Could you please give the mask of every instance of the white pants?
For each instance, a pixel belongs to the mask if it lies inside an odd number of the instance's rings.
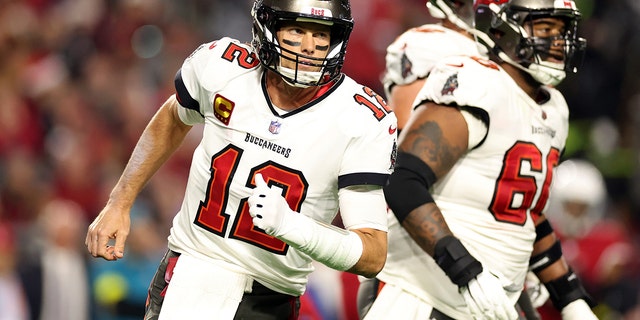
[[[244,293],[251,291],[252,280],[249,276],[229,270],[217,264],[182,254],[178,260],[173,271],[173,275],[167,289],[158,320],[193,319],[233,319]]]
[[[413,295],[393,285],[385,284],[365,316],[363,320],[375,320],[398,319],[408,320],[440,319],[451,319],[433,308],[424,301]]]

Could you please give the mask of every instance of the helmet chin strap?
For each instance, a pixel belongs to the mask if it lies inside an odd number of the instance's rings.
[[[306,71],[297,71],[293,69],[284,67],[282,66],[278,66],[277,69],[281,74],[284,81],[291,86],[301,88],[307,88],[314,85],[318,83],[322,75],[322,72]],[[294,81],[290,80],[296,80]]]
[[[540,63],[536,64],[531,64],[528,69],[530,74],[534,77],[537,81],[546,85],[556,86],[566,77],[566,73],[563,69],[564,65],[545,61],[541,61]]]

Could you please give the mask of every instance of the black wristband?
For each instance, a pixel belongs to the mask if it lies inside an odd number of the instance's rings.
[[[435,246],[434,259],[439,266],[446,274],[450,278],[452,282],[460,287],[465,285],[483,271],[482,264],[471,255],[460,241],[460,240],[452,236],[448,236],[439,240]]]
[[[531,257],[529,261],[529,269],[535,273],[537,273],[543,270],[562,258],[563,254],[560,241],[558,239],[552,246],[548,248],[543,252]]]
[[[585,300],[590,307],[592,308],[597,305],[591,296],[586,291],[579,278],[571,269],[569,272],[557,279],[544,284],[550,295],[550,299],[557,310],[561,310],[570,303],[576,300],[581,299]]]

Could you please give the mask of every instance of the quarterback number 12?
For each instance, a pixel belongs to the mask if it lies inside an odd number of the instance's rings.
[[[392,110],[387,104],[381,96],[380,96],[371,89],[365,86],[364,85],[363,90],[367,96],[376,100],[377,101],[373,102],[371,100],[360,94],[354,94],[354,100],[358,103],[365,106],[371,110],[375,118],[379,121],[383,119],[386,115],[392,112]]]
[[[212,157],[211,164],[211,176],[208,183],[206,197],[200,204],[194,223],[212,233],[224,238],[228,227],[230,227],[229,238],[240,240],[277,254],[285,255],[288,249],[288,244],[274,237],[268,235],[262,230],[254,226],[249,211],[248,198],[241,199],[236,214],[236,218],[230,226],[230,215],[226,213],[230,186],[241,158],[243,149],[230,145]],[[283,195],[292,210],[299,212],[306,195],[308,185],[301,172],[284,167],[272,161],[268,161],[262,164],[252,168],[245,184],[249,188],[256,187],[254,178],[257,173],[262,173],[268,185],[278,185],[283,191]]]

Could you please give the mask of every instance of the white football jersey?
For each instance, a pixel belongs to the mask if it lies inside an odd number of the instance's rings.
[[[546,207],[554,168],[558,163],[568,132],[568,107],[560,92],[552,88],[546,88],[548,101],[538,104],[523,91],[504,70],[494,63],[480,58],[459,56],[444,59],[433,70],[417,97],[418,101],[433,101],[440,104],[458,106],[485,119],[488,126],[485,138],[460,159],[448,174],[433,185],[431,192],[452,232],[487,270],[498,272],[518,286],[523,285],[536,235],[534,221]],[[465,303],[457,288],[429,255],[414,242],[393,215],[389,214],[389,252],[386,266],[378,276],[383,281],[396,284],[424,300],[451,317],[459,319],[465,318]],[[515,292],[510,296],[515,304],[520,292]],[[471,131],[479,128],[470,126]]]
[[[254,176],[260,172],[268,184],[280,187],[291,209],[319,221],[331,224],[339,209],[338,188],[356,185],[384,185],[394,165],[396,137],[396,118],[382,98],[370,89],[343,75],[319,97],[299,109],[280,115],[268,98],[265,83],[265,73],[250,46],[229,38],[224,38],[201,46],[186,59],[176,77],[177,99],[184,108],[180,112],[181,119],[188,124],[204,123],[203,139],[194,152],[184,201],[174,220],[169,239],[169,248],[204,259],[212,259],[233,269],[247,274],[273,290],[294,295],[303,294],[308,275],[313,269],[310,257],[254,227],[247,202],[255,185]],[[383,207],[380,214],[341,212],[345,227],[367,227],[387,231]]]
[[[408,84],[428,76],[436,62],[443,58],[454,55],[478,55],[478,47],[475,41],[455,31],[438,24],[426,24],[421,26],[409,29],[402,34],[392,43],[387,47],[386,58],[386,67],[383,82],[386,97],[390,97],[390,90],[393,85],[401,85]]]

